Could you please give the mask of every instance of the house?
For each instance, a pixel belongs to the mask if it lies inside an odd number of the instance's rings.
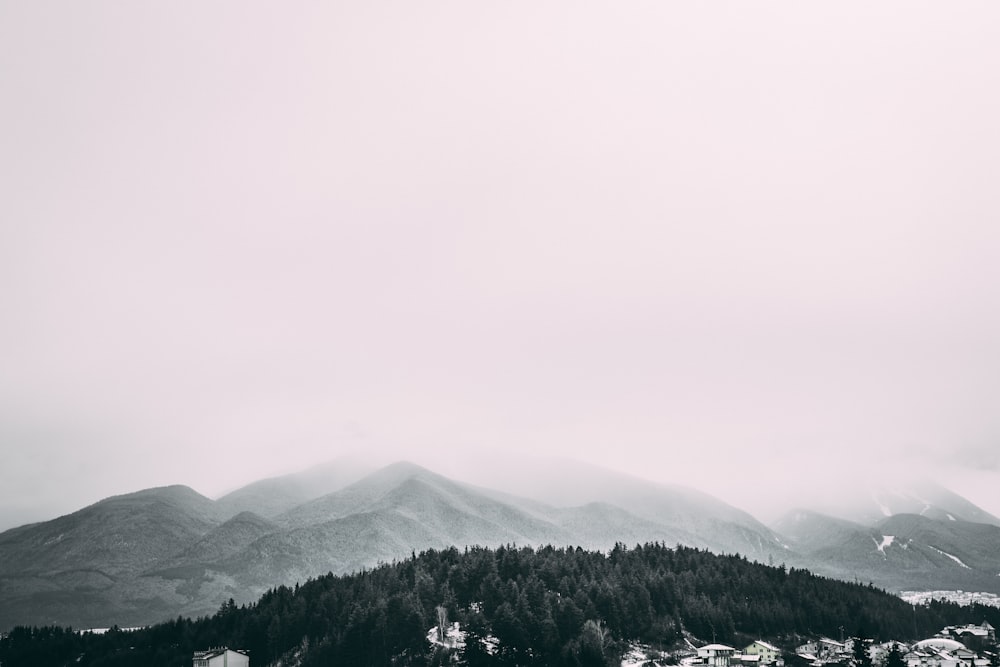
[[[847,644],[827,638],[821,638],[817,640],[809,642],[796,648],[796,653],[800,655],[808,655],[813,657],[818,661],[836,661],[846,656],[850,656],[851,651]]]
[[[968,650],[959,642],[951,639],[940,637],[935,637],[915,643],[912,651],[905,656],[908,667],[974,667],[977,654]]]
[[[193,654],[193,667],[249,667],[249,657],[246,651],[230,649],[226,647],[220,647],[204,651],[198,651]]]
[[[735,648],[720,644],[710,644],[697,649],[698,654],[698,658],[711,667],[730,667],[735,653]]]
[[[955,657],[944,650],[932,649],[916,649],[908,653],[904,657],[908,667],[959,667],[963,664]]]
[[[874,664],[883,664],[894,647],[896,648],[900,655],[905,657],[909,652],[909,646],[899,641],[892,640],[887,642],[871,646],[869,650],[869,654]]]
[[[781,649],[761,640],[757,640],[744,648],[743,653],[747,655],[759,655],[759,664],[764,665],[769,665],[777,663],[781,657]]]
[[[963,626],[949,626],[943,629],[942,634],[960,639],[967,637],[974,637],[990,643],[996,643],[996,634],[995,629],[991,624],[984,620],[982,624],[978,625],[971,624]]]
[[[931,663],[931,652],[916,649],[906,652],[903,657],[906,663],[907,667],[928,667]]]
[[[965,649],[964,645],[957,641],[951,639],[938,637],[934,637],[928,639],[922,640],[913,645],[914,651],[940,651],[951,652]]]

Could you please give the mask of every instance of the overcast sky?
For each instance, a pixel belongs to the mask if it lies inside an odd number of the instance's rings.
[[[264,475],[294,470],[352,451],[381,450],[411,458],[476,456],[500,450],[573,456],[658,480],[693,483],[735,502],[747,480],[795,478],[803,473],[872,466],[888,475],[925,472],[995,513],[1000,511],[1000,6],[992,2],[614,2],[60,2],[0,2],[0,528],[65,512],[107,495],[180,482],[212,496]]]

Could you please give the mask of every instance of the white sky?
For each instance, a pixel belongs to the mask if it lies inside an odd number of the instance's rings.
[[[288,471],[359,449],[466,457],[497,450],[576,456],[655,479],[696,483],[733,502],[738,480],[875,464],[888,472],[928,472],[994,513],[1000,513],[1000,7],[990,2],[685,3],[119,2],[0,2],[0,525],[53,516],[105,496],[158,484],[186,483],[211,496],[266,474]]]

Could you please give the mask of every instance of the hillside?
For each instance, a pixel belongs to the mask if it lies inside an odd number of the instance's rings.
[[[170,555],[187,547],[222,523],[222,515],[211,500],[186,487],[170,486],[108,498],[71,514],[50,521],[14,529],[0,534],[0,628],[19,622],[97,625],[110,624],[121,618],[133,618],[147,622],[165,618],[183,606],[186,596],[140,576],[144,572],[168,562]]]
[[[100,570],[108,574],[136,571],[174,551],[222,522],[222,517],[212,501],[185,486],[171,486],[146,490],[108,498],[78,511],[47,522],[34,524],[0,533],[0,551],[3,555],[0,570],[2,576],[27,575],[49,576],[80,568],[83,564],[100,566]]]
[[[361,479],[375,470],[373,466],[353,458],[342,457],[330,462],[291,474],[259,480],[228,493],[215,501],[222,512],[230,516],[246,511],[252,512],[266,518],[272,518],[302,504],[341,489]]]
[[[962,521],[1000,526],[1000,518],[986,511],[960,495],[932,481],[925,479],[907,480],[896,480],[892,483],[882,480],[856,484],[844,484],[834,480],[820,480],[816,483],[821,486],[836,485],[836,491],[826,491],[832,497],[809,508],[814,511],[870,526],[889,517],[901,514],[915,514],[930,519],[945,521]]]
[[[545,461],[543,465],[520,468],[511,475],[504,488],[509,492],[551,507],[568,508],[584,506],[595,502],[617,507],[639,518],[665,528],[679,543],[706,548],[723,553],[739,553],[764,560],[782,557],[784,549],[776,535],[766,526],[746,512],[706,493],[678,484],[660,484],[623,473],[568,459],[558,458]]]
[[[143,624],[181,614],[208,614],[229,598],[248,603],[273,585],[294,583],[327,573],[347,573],[404,557],[417,550],[472,545],[577,545],[607,549],[621,541],[636,543],[653,540],[762,556],[780,552],[776,537],[745,514],[708,496],[608,476],[601,485],[587,478],[593,496],[616,498],[631,509],[600,500],[564,507],[458,482],[411,463],[398,462],[347,483],[361,468],[335,466],[251,484],[214,502],[182,486],[149,490],[106,500],[66,517],[0,534],[0,628],[20,623],[58,622],[86,626]],[[336,489],[278,512],[286,505],[331,487]]]
[[[996,554],[1000,551],[1000,527],[951,519],[938,520],[915,514],[899,514],[884,519],[871,527],[813,512],[798,510],[788,514],[773,527],[788,540],[794,552],[789,561],[806,565],[814,571],[839,578],[872,581],[892,590],[917,590],[931,580],[942,589],[1000,592]]]
[[[619,542],[678,544],[803,568],[849,580],[871,581],[892,590],[955,589],[1000,592],[1000,582],[992,556],[1000,550],[1000,527],[950,518],[939,520],[917,515],[898,515],[869,526],[806,511],[795,512],[769,529],[742,511],[705,494],[682,487],[656,484],[591,466],[567,463],[564,470],[535,468],[510,481],[510,487],[528,496],[463,483],[405,461],[363,475],[363,466],[337,463],[298,474],[256,482],[214,501],[182,486],[157,488],[111,498],[52,521],[22,527],[0,534],[0,630],[21,623],[60,623],[86,627],[145,624],[179,615],[207,615],[228,599],[247,604],[275,585],[289,585],[328,573],[344,574],[409,557],[415,551],[453,546],[549,545],[609,549]],[[952,498],[948,507],[956,512],[960,503]]]
[[[426,631],[436,623],[439,607],[466,632],[466,647],[458,654],[462,664],[482,664],[486,635],[493,636],[493,664],[557,667],[584,664],[614,664],[630,640],[667,646],[685,636],[702,643],[713,639],[735,643],[763,637],[786,647],[799,636],[836,635],[841,628],[883,639],[911,639],[928,636],[945,625],[983,621],[1000,624],[1000,609],[939,603],[917,608],[874,588],[821,578],[804,571],[765,566],[732,556],[719,556],[703,551],[649,544],[633,549],[616,548],[606,553],[579,549],[511,548],[430,551],[351,576],[324,576],[293,588],[279,587],[264,594],[255,604],[244,607],[225,604],[212,616],[193,621],[180,619],[135,632],[82,636],[53,629],[16,629],[0,642],[0,661],[7,667],[111,667],[140,664],[186,664],[195,648],[220,644],[248,649],[257,667],[330,665],[444,665],[448,657],[427,642]]]

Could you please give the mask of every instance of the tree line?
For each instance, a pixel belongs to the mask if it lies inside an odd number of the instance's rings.
[[[230,599],[212,616],[195,619],[179,618],[137,631],[111,630],[104,634],[80,633],[61,627],[16,627],[0,640],[1,667],[114,667],[141,664],[151,667],[189,666],[193,651],[221,645],[249,650],[254,667],[276,664],[325,665],[547,665],[572,667],[615,664],[628,641],[667,647],[686,636],[740,646],[760,637],[791,649],[802,637],[839,635],[845,626],[850,634],[878,639],[915,639],[931,636],[943,626],[988,621],[1000,628],[1000,610],[980,605],[966,606],[940,601],[915,607],[873,586],[826,579],[801,569],[762,565],[738,555],[719,556],[700,549],[652,543],[629,548],[619,544],[607,553],[568,547],[515,547],[429,550],[402,560],[345,576],[328,574],[293,587],[280,586],[268,591],[255,604],[238,606]],[[465,647],[460,652],[432,646],[425,635],[443,614],[467,631]]]

